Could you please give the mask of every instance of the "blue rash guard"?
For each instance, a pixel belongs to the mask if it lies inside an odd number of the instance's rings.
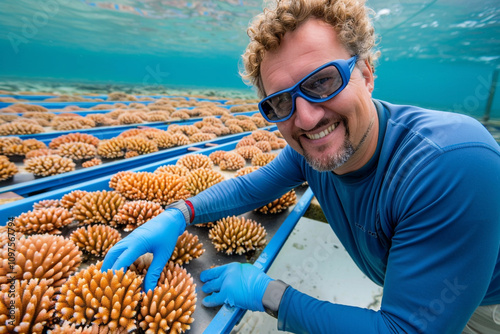
[[[331,172],[317,172],[308,165],[303,157],[288,146],[269,164],[253,173],[218,184],[191,199],[196,215],[194,222],[212,221],[228,215],[239,214],[268,203],[306,180],[319,202],[333,230],[357,265],[370,279],[385,288],[380,310],[376,311],[317,300],[290,287],[286,290],[279,308],[278,329],[299,333],[460,333],[478,305],[500,304],[500,150],[498,144],[479,122],[464,115],[428,110],[411,106],[400,106],[374,100],[378,112],[380,128],[376,152],[368,163],[359,170],[339,176]]]

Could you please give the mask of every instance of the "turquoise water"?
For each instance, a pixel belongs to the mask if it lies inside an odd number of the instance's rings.
[[[184,86],[250,90],[239,77],[238,70],[241,55],[247,43],[246,28],[252,17],[261,11],[262,1],[229,0],[221,1],[129,0],[48,0],[43,2],[34,0],[1,0],[0,8],[0,89],[13,81],[35,82],[46,81],[66,83],[100,83],[107,84],[126,83],[141,87]],[[374,19],[376,30],[381,37],[379,47],[382,53],[377,71],[375,97],[397,103],[409,103],[433,108],[451,110],[481,117],[485,111],[493,72],[500,64],[500,2],[496,0],[473,1],[457,0],[369,0],[368,5],[374,9]],[[491,117],[500,120],[500,87],[493,99]]]

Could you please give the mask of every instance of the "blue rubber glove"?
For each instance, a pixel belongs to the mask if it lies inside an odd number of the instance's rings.
[[[173,251],[176,245],[178,237],[184,232],[186,225],[186,221],[184,216],[180,210],[175,208],[170,208],[150,220],[137,228],[125,238],[121,240],[109,250],[102,264],[101,271],[107,271],[108,269],[117,270],[128,267],[139,257],[146,253],[153,253],[153,259],[145,278],[144,283],[144,288],[146,292],[155,288],[162,271],[170,258]]]
[[[263,295],[268,285],[272,280],[270,277],[256,267],[250,264],[243,264],[234,262],[229,264],[203,271],[200,276],[201,282],[206,282],[201,289],[206,293],[213,293],[203,299],[202,304],[209,307],[221,305],[224,303],[253,311],[265,311],[262,302]]]

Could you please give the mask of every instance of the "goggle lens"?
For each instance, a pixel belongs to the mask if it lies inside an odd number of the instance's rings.
[[[335,93],[339,90],[343,83],[342,78],[337,68],[333,65],[324,68],[318,72],[313,74],[304,81],[299,86],[301,90],[304,94],[312,99],[323,99]]]
[[[293,99],[290,93],[286,92],[270,97],[262,102],[261,105],[262,110],[266,115],[269,120],[274,121],[278,121],[288,116],[293,107]]]

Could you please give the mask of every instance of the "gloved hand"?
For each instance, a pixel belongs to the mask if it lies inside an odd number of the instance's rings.
[[[221,305],[224,303],[253,311],[265,311],[262,302],[263,295],[268,285],[272,280],[270,277],[256,267],[250,264],[243,264],[234,262],[229,264],[203,271],[200,276],[201,282],[206,282],[201,289],[206,293],[212,293],[211,295],[204,298],[202,304],[209,307]]]
[[[106,271],[109,269],[118,270],[124,267],[128,267],[140,256],[148,252],[153,253],[153,259],[145,278],[144,283],[144,288],[146,292],[155,288],[162,271],[169,259],[176,245],[178,237],[184,232],[186,225],[186,221],[184,215],[179,209],[173,208],[167,209],[163,212],[137,228],[125,238],[121,240],[109,250],[102,264],[101,270]]]

